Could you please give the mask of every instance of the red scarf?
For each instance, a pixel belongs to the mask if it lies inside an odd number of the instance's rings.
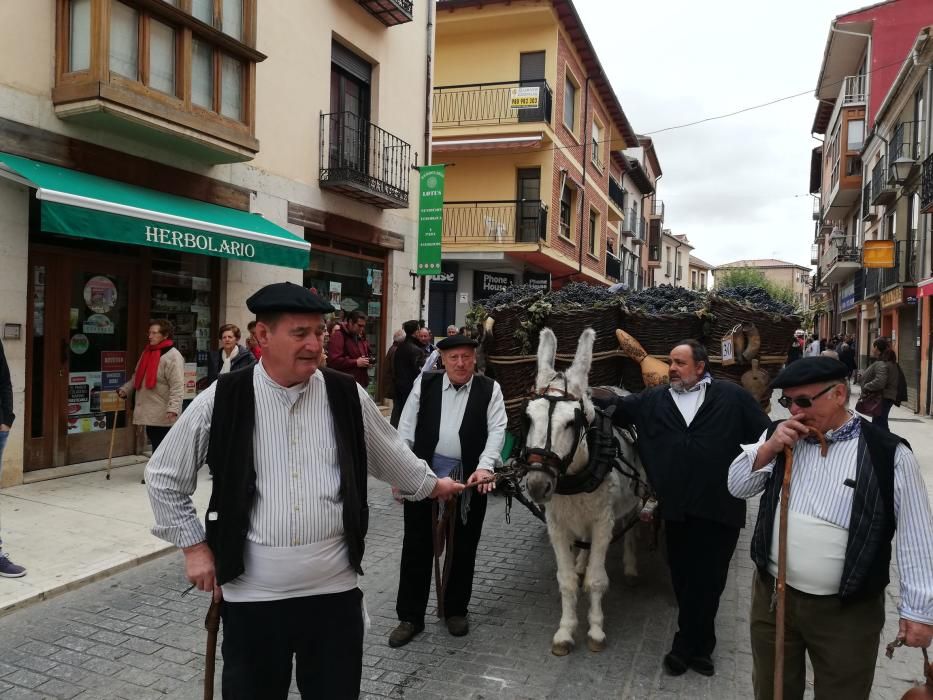
[[[141,389],[144,379],[146,388],[151,390],[156,386],[157,380],[157,373],[159,364],[163,350],[173,346],[173,340],[167,339],[156,345],[148,345],[144,350],[138,364],[135,376],[135,389]]]

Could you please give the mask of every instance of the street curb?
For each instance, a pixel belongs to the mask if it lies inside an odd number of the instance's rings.
[[[25,598],[5,605],[0,605],[0,618],[40,602],[45,601],[103,579],[115,574],[131,569],[159,558],[177,550],[174,545],[167,545],[162,548],[141,556],[132,558],[118,564],[103,569],[74,580],[58,585]]]

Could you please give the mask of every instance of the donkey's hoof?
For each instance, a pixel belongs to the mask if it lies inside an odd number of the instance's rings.
[[[566,656],[573,650],[573,642],[566,641],[552,643],[551,651],[554,656]]]
[[[594,638],[589,635],[587,639],[587,644],[590,651],[595,652],[600,652],[606,649],[607,644],[605,636],[600,640]]]

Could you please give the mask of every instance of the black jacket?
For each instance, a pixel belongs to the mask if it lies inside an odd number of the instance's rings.
[[[413,336],[407,336],[405,340],[400,344],[393,358],[395,387],[394,396],[394,402],[402,408],[411,392],[415,379],[419,376],[426,357],[424,346]]]
[[[8,364],[5,357],[2,342],[0,342],[0,423],[8,426],[12,426],[15,419],[15,415],[13,411],[13,398],[11,377]]]
[[[231,363],[231,372],[250,367],[256,364],[257,360],[251,351],[243,345],[238,345],[238,353]],[[209,354],[208,363],[208,385],[212,384],[219,376],[220,370],[223,366],[223,350],[219,349]]]
[[[638,394],[617,399],[614,421],[620,424],[634,424],[638,434],[638,450],[652,486],[658,496],[663,518],[681,522],[686,516],[703,518],[738,528],[745,526],[745,501],[734,497],[728,492],[727,481],[729,467],[740,451],[740,444],[756,443],[770,422],[754,398],[743,387],[724,381],[713,380],[706,389],[705,399],[688,427],[667,386],[655,387]]]

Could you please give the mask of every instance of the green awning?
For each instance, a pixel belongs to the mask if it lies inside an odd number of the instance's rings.
[[[0,175],[36,188],[41,205],[41,229],[49,232],[126,244],[132,244],[301,269],[308,268],[310,244],[259,215],[147,189],[0,152]]]

